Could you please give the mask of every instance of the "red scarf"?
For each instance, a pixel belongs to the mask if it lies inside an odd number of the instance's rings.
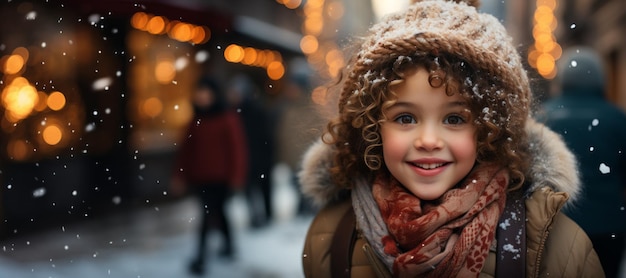
[[[493,240],[498,220],[504,208],[506,199],[505,191],[509,181],[508,173],[500,168],[487,166],[477,166],[460,185],[448,191],[437,201],[422,201],[408,191],[394,179],[388,180],[379,177],[375,182],[372,189],[373,196],[379,207],[382,217],[390,233],[382,239],[385,253],[394,257],[393,268],[394,275],[400,277],[477,277],[484,264]]]

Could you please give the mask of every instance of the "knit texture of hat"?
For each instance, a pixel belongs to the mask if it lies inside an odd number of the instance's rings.
[[[415,2],[406,10],[385,17],[371,28],[352,65],[348,67],[347,80],[343,85],[341,99],[346,100],[348,94],[358,92],[357,81],[359,77],[367,74],[378,61],[388,61],[403,56],[431,53],[447,53],[468,62],[476,69],[483,70],[505,87],[500,91],[507,93],[512,105],[521,105],[528,110],[531,100],[531,96],[528,78],[521,62],[521,58],[504,27],[496,18],[489,14],[478,12],[475,6],[478,1],[463,1],[425,0]]]

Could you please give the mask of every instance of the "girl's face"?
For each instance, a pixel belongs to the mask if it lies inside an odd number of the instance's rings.
[[[471,170],[477,157],[476,128],[472,123],[471,113],[462,97],[457,92],[450,96],[445,93],[445,85],[435,89],[429,85],[429,74],[424,68],[420,68],[407,76],[404,82],[392,87],[398,98],[396,103],[384,112],[387,118],[381,126],[382,145],[384,161],[391,174],[413,194],[423,200],[433,200],[438,198],[464,178]]]

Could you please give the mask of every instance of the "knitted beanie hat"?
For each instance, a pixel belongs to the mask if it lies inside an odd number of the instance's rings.
[[[417,0],[404,11],[386,16],[381,21],[370,28],[369,33],[356,55],[346,69],[346,81],[343,85],[339,102],[340,107],[349,102],[350,95],[360,93],[359,78],[375,75],[371,71],[386,61],[416,54],[443,53],[454,56],[470,64],[473,68],[482,72],[502,88],[492,90],[501,96],[487,96],[493,100],[485,105],[512,105],[522,108],[522,114],[528,114],[531,101],[531,96],[528,78],[521,62],[521,57],[512,43],[512,39],[507,33],[503,25],[492,15],[478,12],[474,5],[479,5],[476,0],[457,1],[433,0]],[[516,117],[526,117],[529,115],[508,115]],[[522,124],[526,119],[518,119]]]

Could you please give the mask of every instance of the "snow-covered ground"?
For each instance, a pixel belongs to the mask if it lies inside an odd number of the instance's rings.
[[[0,278],[73,278],[126,277],[130,278],[193,277],[186,271],[189,261],[195,249],[197,217],[195,198],[186,198],[172,203],[143,207],[124,214],[118,214],[55,228],[35,234],[10,239],[0,243]],[[295,216],[296,192],[284,182],[275,185],[277,217],[271,225],[260,229],[248,228],[248,217],[244,198],[236,195],[229,204],[228,210],[235,235],[236,253],[235,260],[229,261],[213,256],[209,260],[205,277],[251,277],[286,278],[303,277],[301,266],[301,251],[307,229],[312,217]],[[219,234],[213,232],[208,239],[212,252],[216,252],[221,239]]]

